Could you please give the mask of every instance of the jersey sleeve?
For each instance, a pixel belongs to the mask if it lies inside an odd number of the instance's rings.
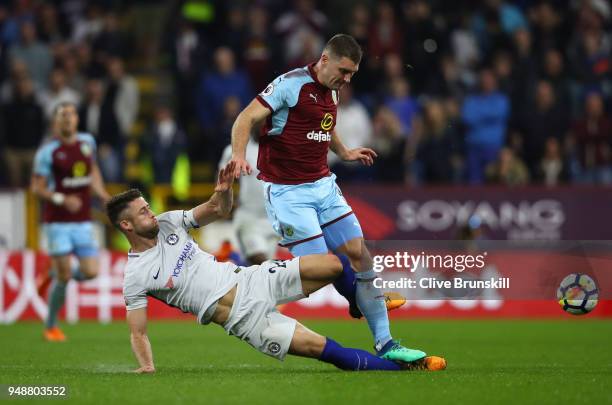
[[[137,281],[130,277],[126,277],[124,284],[123,293],[127,311],[133,310],[147,307],[147,300],[146,291]]]
[[[190,229],[199,228],[199,226],[193,217],[190,213],[192,211],[180,210],[173,210],[161,214],[157,217],[158,221],[166,221],[171,223],[175,227],[182,227],[185,231],[189,231]]]
[[[277,111],[288,106],[289,106],[289,99],[290,95],[289,92],[290,88],[288,80],[283,80],[283,76],[279,76],[262,91],[257,97],[257,98],[262,104],[273,112]]]
[[[34,161],[33,173],[47,178],[51,177],[52,167],[52,149],[47,145],[40,148],[36,153]]]

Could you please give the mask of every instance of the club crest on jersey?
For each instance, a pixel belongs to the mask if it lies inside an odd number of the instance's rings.
[[[179,238],[177,234],[172,233],[166,237],[166,242],[171,245],[175,245],[178,242]]]
[[[72,171],[73,177],[82,177],[86,175],[87,173],[87,167],[84,161],[77,161],[73,164]]]
[[[81,143],[80,148],[81,151],[84,156],[88,156],[92,154],[92,150],[91,146],[86,143]]]
[[[274,90],[274,86],[271,82],[263,91],[261,94],[263,96],[268,96],[272,94]]]
[[[330,113],[325,113],[325,114],[321,122],[321,127],[324,131],[328,131],[333,127],[334,121],[333,115]]]

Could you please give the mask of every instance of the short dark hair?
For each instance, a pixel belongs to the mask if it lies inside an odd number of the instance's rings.
[[[360,63],[363,53],[360,46],[352,36],[345,34],[337,34],[330,39],[324,48],[337,57],[346,57],[357,64]]]
[[[72,102],[68,101],[64,101],[59,103],[53,108],[52,115],[52,116],[54,120],[57,116],[57,115],[60,110],[61,109],[65,107],[73,107],[78,114],[78,110],[76,104]]]
[[[121,229],[119,225],[119,218],[121,214],[127,207],[129,203],[143,196],[142,192],[137,189],[131,189],[115,195],[106,203],[106,212],[110,221],[117,229]]]

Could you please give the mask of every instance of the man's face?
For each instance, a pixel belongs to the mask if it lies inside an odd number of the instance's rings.
[[[148,203],[144,198],[141,197],[129,203],[128,207],[125,211],[120,223],[122,229],[127,232],[131,232],[139,236],[149,239],[155,238],[159,232],[159,225],[157,220]]]
[[[67,137],[75,133],[77,129],[78,123],[78,115],[75,106],[71,105],[68,105],[61,107],[57,110],[55,118],[55,124],[61,135]]]
[[[325,53],[322,56],[321,73],[319,80],[327,87],[334,90],[338,90],[350,82],[353,75],[358,71],[359,65],[355,63],[347,57],[338,58],[332,55]]]

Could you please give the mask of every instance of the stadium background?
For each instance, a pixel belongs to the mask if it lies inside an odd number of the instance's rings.
[[[145,190],[156,212],[193,206],[210,196],[218,158],[229,139],[231,124],[242,107],[273,78],[287,70],[316,60],[325,40],[338,31],[354,35],[366,51],[350,90],[342,91],[337,128],[348,146],[370,145],[380,154],[371,169],[330,161],[344,194],[357,213],[369,241],[398,241],[468,239],[529,240],[612,240],[609,212],[612,201],[611,9],[609,0],[446,0],[364,1],[343,0],[171,1],[0,0],[0,324],[0,362],[0,384],[65,385],[74,403],[321,403],[544,403],[579,402],[610,403],[612,304],[605,300],[587,317],[573,317],[561,311],[555,300],[513,300],[498,296],[491,300],[413,301],[391,314],[393,333],[407,344],[447,358],[450,366],[444,373],[341,373],[322,363],[295,357],[280,363],[227,336],[217,327],[196,327],[191,317],[151,302],[149,331],[157,368],[155,376],[128,375],[136,364],[130,350],[121,289],[126,244],[108,225],[98,205],[94,211],[102,251],[100,277],[89,282],[69,284],[62,326],[70,341],[50,346],[41,337],[47,302],[36,293],[36,279],[49,269],[38,203],[27,189],[34,151],[47,136],[48,115],[57,102],[68,100],[80,105],[81,125],[97,138],[99,161],[110,193],[135,185]],[[284,310],[315,330],[346,345],[368,349],[371,339],[365,323],[347,319],[345,303],[330,288]],[[195,235],[206,250],[240,260],[230,222],[208,226]],[[509,261],[528,270],[549,260],[514,251]],[[589,268],[602,268],[609,275],[609,260],[596,263],[573,255]]]
[[[111,193],[134,185],[146,191],[156,211],[192,206],[210,196],[218,159],[230,139],[231,126],[238,112],[277,75],[316,60],[326,39],[338,31],[351,34],[364,46],[365,56],[350,87],[341,92],[337,128],[347,146],[371,145],[380,155],[372,169],[340,162],[330,155],[330,163],[369,240],[454,239],[475,231],[481,239],[612,239],[607,212],[612,202],[612,119],[611,8],[608,0],[554,1],[488,1],[318,2],[313,0],[240,2],[236,1],[38,1],[0,2],[0,150],[3,157],[0,172],[0,218],[1,322],[44,317],[46,303],[34,294],[35,277],[48,269],[38,203],[27,190],[33,153],[48,135],[48,118],[56,103],[70,100],[79,106],[81,128],[97,137],[99,163]],[[124,317],[120,290],[125,240],[111,229],[97,206],[98,236],[104,248],[100,278],[69,289],[66,316],[71,321],[94,317],[104,322]],[[503,302],[497,306],[483,303],[410,304],[393,316],[562,316],[555,303]],[[223,258],[240,259],[230,222],[207,227],[195,235],[205,248]],[[305,316],[344,317],[343,302],[329,289],[308,304],[288,308],[289,313]],[[180,317],[176,311],[155,307],[154,317]],[[593,316],[611,316],[608,303],[602,303]]]

